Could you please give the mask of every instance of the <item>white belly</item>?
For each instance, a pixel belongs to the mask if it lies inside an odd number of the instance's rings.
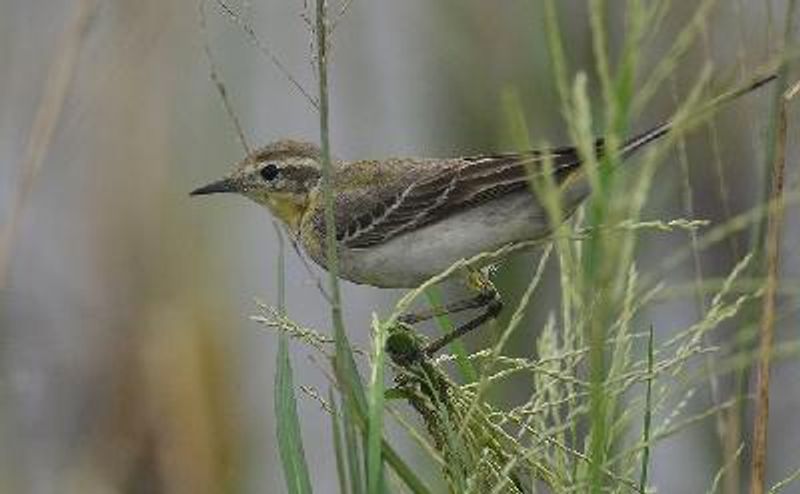
[[[549,231],[544,210],[535,203],[529,193],[525,192],[492,201],[474,209],[468,210],[423,228],[397,237],[381,245],[362,250],[358,249],[340,252],[340,267],[342,276],[354,282],[383,287],[405,288],[417,286],[429,278],[443,271],[459,260],[469,258],[483,252],[493,251],[507,244],[542,237]]]

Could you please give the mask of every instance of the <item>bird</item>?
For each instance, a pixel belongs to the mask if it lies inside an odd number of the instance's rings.
[[[575,145],[550,149],[444,158],[395,158],[346,161],[333,158],[330,182],[333,197],[338,269],[338,276],[351,282],[383,288],[414,288],[461,260],[523,242],[546,238],[553,232],[546,210],[530,181],[536,176],[548,172],[560,191],[564,219],[568,218],[589,195],[591,190],[585,171],[585,161]],[[258,149],[236,164],[232,172],[220,179],[191,191],[192,196],[226,193],[239,194],[270,210],[313,261],[325,269],[327,228],[323,192],[322,154],[319,147],[309,142],[282,139]],[[497,315],[502,308],[499,296],[489,281],[478,276],[475,285],[479,295],[444,307],[444,311],[453,312],[486,306],[486,312],[453,332],[448,338],[431,344],[425,352],[433,354],[451,341]],[[627,161],[633,154],[670,133],[674,127],[673,121],[666,121],[623,141],[617,151],[620,161]],[[770,74],[724,96],[724,102],[744,95],[775,79]],[[402,321],[411,324],[433,317],[437,313],[408,314]],[[607,152],[605,140],[595,140],[594,152],[599,160]]]

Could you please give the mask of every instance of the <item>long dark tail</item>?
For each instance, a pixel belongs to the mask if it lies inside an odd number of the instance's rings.
[[[646,145],[668,134],[673,128],[673,122],[669,121],[652,128],[627,140],[620,150],[621,155],[624,159]],[[698,115],[707,113],[726,103],[752,92],[773,81],[778,77],[774,73],[756,80],[750,84],[723,94],[717,97],[710,102],[699,111]]]

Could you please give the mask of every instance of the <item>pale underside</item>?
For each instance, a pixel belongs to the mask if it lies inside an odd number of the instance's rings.
[[[340,248],[339,253],[339,268],[341,277],[354,282],[387,288],[412,288],[442,272],[461,259],[469,259],[481,253],[495,251],[507,245],[545,237],[551,232],[551,228],[545,211],[528,189],[523,190],[490,201],[419,229],[401,235],[379,245],[364,249]],[[588,193],[588,184],[581,180],[564,190],[563,204],[569,204],[567,215]]]
[[[378,246],[365,249],[343,249],[339,252],[341,277],[352,281],[382,287],[415,287],[444,270],[460,259],[467,259],[483,252],[493,251],[507,244],[544,236],[548,230],[545,212],[536,204],[529,192],[523,191],[507,197],[489,202],[480,207],[464,211],[444,220],[394,238]]]

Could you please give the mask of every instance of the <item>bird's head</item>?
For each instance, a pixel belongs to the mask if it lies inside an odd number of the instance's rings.
[[[314,144],[282,139],[256,151],[239,163],[234,171],[221,179],[190,192],[192,196],[226,192],[238,193],[270,209],[272,213],[286,223],[293,230],[297,229],[303,214],[308,206],[311,192],[318,184],[321,176],[320,151]]]

